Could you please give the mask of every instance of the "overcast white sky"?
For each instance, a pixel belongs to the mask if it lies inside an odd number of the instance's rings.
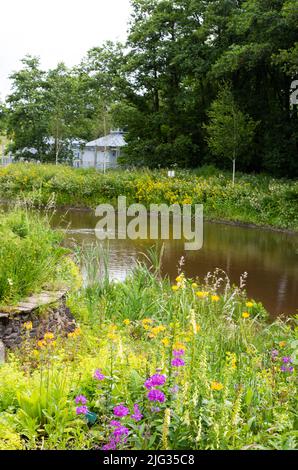
[[[129,0],[0,0],[0,98],[4,98],[9,91],[9,83],[8,76],[11,72],[20,68],[20,59],[27,54],[40,56],[42,67],[46,69],[54,66],[60,61],[64,61],[67,65],[71,66],[79,62],[89,48],[100,45],[104,40],[124,40],[126,36],[127,26],[129,15]]]

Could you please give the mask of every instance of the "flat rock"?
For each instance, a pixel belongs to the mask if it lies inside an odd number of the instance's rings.
[[[7,317],[11,315],[16,315],[22,313],[29,313],[38,308],[43,306],[52,304],[60,300],[66,293],[68,289],[62,289],[58,291],[43,291],[38,294],[35,294],[25,299],[15,306],[5,308],[6,312],[0,313],[0,317]]]

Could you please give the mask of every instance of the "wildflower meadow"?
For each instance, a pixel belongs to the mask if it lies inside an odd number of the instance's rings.
[[[139,263],[124,282],[111,281],[106,273],[99,279],[89,277],[89,283],[78,283],[68,292],[67,305],[77,321],[73,332],[56,334],[48,330],[40,340],[31,336],[32,323],[23,323],[23,340],[20,348],[10,351],[6,362],[0,366],[0,449],[101,450],[172,450],[275,449],[284,450],[297,448],[297,386],[298,336],[297,317],[269,321],[267,313],[261,304],[247,298],[245,291],[245,278],[241,278],[239,286],[231,285],[225,273],[220,270],[207,274],[204,279],[189,279],[180,270],[174,283],[160,276],[160,267],[155,258],[149,264]]]

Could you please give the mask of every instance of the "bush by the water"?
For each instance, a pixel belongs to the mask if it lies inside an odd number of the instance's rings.
[[[36,205],[47,204],[49,200],[55,200],[57,205],[85,206],[94,207],[103,202],[116,203],[117,196],[127,196],[128,203],[139,202],[148,205],[154,203],[204,204],[204,211],[206,217],[272,226],[298,230],[298,181],[293,181],[276,179],[263,175],[252,175],[238,174],[235,186],[231,180],[231,175],[209,167],[193,171],[176,171],[176,178],[168,178],[166,170],[140,170],[136,171],[120,170],[111,171],[104,175],[93,169],[76,169],[64,166],[24,164],[16,164],[0,169],[0,198],[13,200],[19,197],[28,200]]]

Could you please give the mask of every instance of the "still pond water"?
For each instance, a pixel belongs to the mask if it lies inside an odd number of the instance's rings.
[[[194,278],[198,277],[203,278],[209,271],[213,272],[216,267],[223,269],[228,275],[233,283],[239,284],[240,275],[246,271],[248,275],[246,288],[249,297],[262,302],[273,317],[283,313],[289,315],[298,314],[298,235],[294,235],[267,230],[204,222],[204,242],[202,250],[184,252],[184,241],[171,240],[163,242],[165,250],[163,256],[162,271],[173,279],[177,276],[177,268],[180,258],[185,256],[185,264],[183,270],[188,277]],[[142,254],[156,242],[148,240],[109,240],[109,267],[111,277],[118,280],[123,280],[131,270],[138,259],[144,259]],[[66,229],[68,245],[74,242],[81,244],[99,243],[96,238],[94,229],[98,221],[93,212],[89,211],[70,210],[68,211],[58,211],[52,219],[53,226],[60,227]]]

